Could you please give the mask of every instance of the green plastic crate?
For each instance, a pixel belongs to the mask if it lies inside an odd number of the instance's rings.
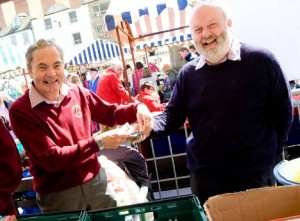
[[[164,200],[154,201],[140,204],[136,204],[129,206],[120,207],[112,209],[93,211],[88,212],[89,215],[92,221],[121,221],[134,220],[149,221],[153,220],[158,221],[207,221],[204,211],[199,202],[198,198],[194,196],[185,196],[183,197],[175,198]]]
[[[75,212],[69,213],[71,212],[66,213],[54,214],[46,214],[48,215],[40,214],[36,215],[20,216],[16,219],[19,221],[92,221],[87,213],[88,212],[83,211],[84,212],[73,213]]]
[[[192,196],[185,196],[177,198],[168,199],[164,200],[160,200],[144,203],[107,209],[90,211],[86,212],[53,214],[18,217],[18,221],[103,221],[164,221],[207,221],[203,208],[201,206],[197,197],[190,195]]]

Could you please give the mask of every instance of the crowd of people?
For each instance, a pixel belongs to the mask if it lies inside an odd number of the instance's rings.
[[[151,62],[147,64],[138,61],[133,69],[128,65],[124,66],[120,60],[112,60],[110,66],[103,70],[93,67],[86,72],[71,74],[65,74],[63,53],[60,47],[50,41],[42,39],[30,46],[26,54],[27,70],[32,80],[31,85],[22,96],[13,101],[8,111],[8,119],[4,117],[0,125],[1,135],[0,156],[0,215],[16,215],[11,196],[21,181],[21,164],[14,141],[10,136],[11,129],[25,149],[30,171],[34,181],[34,189],[39,207],[43,213],[100,209],[116,206],[116,201],[106,192],[107,182],[106,170],[98,161],[97,154],[105,149],[116,149],[125,142],[133,139],[133,132],[138,132],[142,140],[149,136],[154,137],[168,134],[180,127],[188,120],[192,132],[187,140],[187,166],[190,172],[190,182],[192,193],[198,197],[202,205],[209,197],[219,194],[275,185],[275,181],[272,174],[272,169],[280,159],[281,152],[288,138],[288,134],[292,121],[291,93],[285,77],[275,57],[270,51],[240,42],[233,36],[231,30],[233,25],[230,15],[221,5],[209,1],[194,7],[189,24],[195,47],[181,47],[178,53],[187,62],[178,73],[168,64],[163,65],[161,69]],[[12,126],[7,128],[4,124],[7,119]],[[124,72],[126,72],[128,84],[124,83]],[[130,127],[117,127],[126,123],[130,123]],[[157,111],[161,113],[153,115]]]
[[[128,63],[124,68],[122,61],[118,59],[113,59],[109,61],[109,66],[105,68],[93,67],[85,70],[87,72],[79,73],[68,73],[66,76],[66,83],[75,83],[92,91],[104,100],[110,103],[125,104],[132,102],[141,102],[143,99],[145,87],[144,82],[149,81],[153,84],[154,88],[153,93],[153,97],[157,97],[157,93],[159,95],[159,99],[155,99],[155,106],[165,107],[170,97],[173,90],[178,73],[170,64],[166,63],[160,68],[152,61],[145,64],[143,62],[139,61],[135,63],[135,67],[133,69]],[[154,108],[156,112],[159,109]],[[164,109],[159,108],[161,112]],[[96,131],[101,128],[96,128],[95,131]],[[149,96],[149,91],[146,92]],[[86,78],[88,74],[89,79]],[[182,59],[186,59],[183,56]],[[147,84],[146,90],[149,84]]]

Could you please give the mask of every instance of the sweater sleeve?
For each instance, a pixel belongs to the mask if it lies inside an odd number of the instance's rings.
[[[0,215],[8,215],[15,214],[15,210],[12,199],[12,194],[20,183],[22,176],[22,169],[19,155],[14,141],[9,132],[1,120],[0,121],[0,131],[1,129],[0,138],[0,181],[1,179],[0,186]]]
[[[274,60],[272,69],[271,67],[269,72],[273,72],[274,77],[274,81],[272,89],[273,89],[272,96],[273,96],[272,101],[273,118],[275,123],[277,137],[277,141],[279,150],[278,150],[281,154],[282,148],[286,142],[288,138],[288,134],[292,123],[293,115],[292,111],[293,111],[291,99],[291,92],[289,88],[287,80],[278,63]]]
[[[109,126],[118,125],[122,125],[128,122],[128,123],[132,123],[136,121],[136,107],[138,103],[130,103],[125,105],[121,105],[113,104],[107,102],[95,94],[89,92],[84,95],[87,99],[89,103],[89,107],[91,111],[92,119],[93,121]]]

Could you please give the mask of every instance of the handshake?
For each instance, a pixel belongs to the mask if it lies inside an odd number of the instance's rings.
[[[140,132],[134,129],[134,126],[130,125],[128,123],[124,124],[124,125],[120,127],[120,129],[126,131],[128,134],[127,141],[129,141],[132,143],[130,144],[135,144],[140,142],[144,140],[147,137],[143,137],[145,136]]]
[[[131,133],[128,140],[132,143],[130,144],[135,144],[140,142],[144,140],[145,139],[143,133],[142,135],[139,131],[135,131]]]

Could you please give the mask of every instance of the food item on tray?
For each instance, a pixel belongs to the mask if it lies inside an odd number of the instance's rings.
[[[286,179],[290,181],[295,182],[300,184],[300,158],[297,158],[286,162],[280,169],[279,173]]]
[[[140,187],[126,174],[124,170],[123,170],[115,163],[104,156],[100,156],[99,158],[98,156],[99,161],[104,168],[106,169],[108,184],[107,193],[113,197],[117,202],[117,206],[131,205],[132,204],[139,203],[138,200],[140,191]],[[148,201],[145,197],[144,202]]]

